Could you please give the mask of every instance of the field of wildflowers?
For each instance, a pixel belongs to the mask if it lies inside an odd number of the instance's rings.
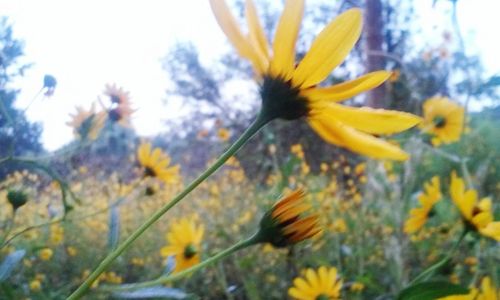
[[[422,100],[421,114],[346,105],[341,102],[380,86],[386,81],[397,81],[394,72],[379,70],[330,86],[320,85],[345,59],[358,40],[362,29],[362,12],[355,8],[345,11],[331,21],[317,36],[306,54],[297,60],[294,47],[304,9],[302,1],[287,1],[272,43],[267,40],[252,1],[244,2],[249,34],[244,34],[225,1],[211,0],[210,4],[219,25],[240,56],[250,61],[260,88],[261,110],[240,137],[232,137],[226,128],[218,128],[213,141],[226,149],[220,156],[212,156],[199,176],[184,175],[183,165],[151,141],[143,139],[127,145],[127,171],[113,171],[112,163],[95,164],[89,160],[80,162],[78,167],[61,170],[57,167],[79,149],[93,144],[104,134],[115,128],[128,128],[136,107],[125,90],[115,85],[107,85],[99,107],[79,108],[68,123],[74,130],[76,146],[48,157],[8,155],[0,158],[0,165],[10,166],[11,170],[0,183],[0,299],[288,299],[312,300],[327,299],[500,299],[500,211],[498,203],[500,190],[499,120],[469,113],[466,106],[441,95]],[[265,155],[272,158],[281,155],[264,178],[248,173],[237,154],[240,149],[254,145],[263,139],[261,129],[277,120],[304,120],[318,136],[332,147],[346,149],[332,159],[319,159],[318,168],[311,166],[304,145],[299,143],[283,150],[273,143],[266,144]],[[49,96],[55,87],[55,80],[45,83]],[[200,133],[198,139],[206,138],[207,133]],[[17,120],[2,116],[14,124]]]

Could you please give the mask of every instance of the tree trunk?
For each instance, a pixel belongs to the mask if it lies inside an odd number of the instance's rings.
[[[385,69],[385,57],[379,54],[384,53],[383,46],[384,41],[383,36],[383,29],[384,25],[382,15],[382,5],[381,0],[365,0],[365,23],[364,27],[366,64],[366,72],[371,72]],[[385,86],[383,85],[368,92],[365,104],[370,107],[381,108],[387,107],[387,103]]]

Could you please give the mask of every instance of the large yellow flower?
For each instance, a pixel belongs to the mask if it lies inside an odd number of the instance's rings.
[[[287,0],[276,31],[272,48],[268,43],[262,27],[259,22],[254,4],[251,0],[246,1],[245,12],[249,28],[248,36],[242,33],[224,0],[210,0],[211,7],[219,24],[240,55],[251,61],[261,87],[262,105],[261,115],[266,122],[278,118],[290,120],[306,116],[311,127],[326,141],[373,158],[385,158],[401,160],[407,159],[408,155],[398,147],[373,136],[400,132],[420,123],[420,118],[411,114],[377,109],[348,107],[338,103],[378,86],[390,77],[391,72],[381,71],[370,73],[353,80],[327,87],[316,86],[327,78],[333,69],[342,63],[359,38],[362,26],[362,18],[360,9],[352,9],[342,14],[328,24],[313,42],[311,48],[297,66],[295,60],[295,46],[304,9],[304,0]]]
[[[483,235],[491,238],[500,241],[500,221],[494,222],[493,217],[491,203],[491,199],[487,198],[484,198],[478,201],[478,196],[476,191],[472,189],[466,190],[463,180],[457,176],[454,171],[451,176],[451,184],[450,191],[452,200],[459,209],[466,223],[466,225]]]
[[[152,145],[149,143],[142,143],[139,147],[137,151],[138,160],[140,164],[144,169],[144,177],[155,177],[167,183],[174,184],[179,181],[179,165],[171,166],[169,167],[170,162],[170,158],[167,154],[163,153],[160,148],[156,148],[152,149]]]
[[[201,225],[197,226],[195,222],[186,218],[184,218],[179,221],[172,224],[172,227],[166,238],[168,242],[168,246],[163,247],[161,250],[161,255],[165,257],[174,256],[175,260],[175,264],[174,273],[181,271],[199,263],[200,259],[201,243],[204,231],[204,227]]]
[[[289,289],[288,293],[292,298],[300,300],[319,300],[340,299],[340,294],[342,286],[342,280],[337,279],[337,270],[333,267],[329,268],[322,266],[316,271],[312,269],[307,269],[305,272],[305,277],[300,277],[293,279],[294,286]]]
[[[422,130],[433,135],[432,143],[436,146],[442,143],[448,144],[459,140],[463,130],[464,120],[464,108],[458,104],[444,97],[434,97],[425,101],[423,108],[424,120],[420,125]]]
[[[440,184],[439,177],[435,176],[430,180],[432,181],[424,183],[424,188],[425,192],[421,193],[418,197],[419,202],[421,207],[411,209],[409,219],[405,222],[404,231],[407,233],[413,233],[417,231],[424,226],[433,207],[442,197],[440,190]]]

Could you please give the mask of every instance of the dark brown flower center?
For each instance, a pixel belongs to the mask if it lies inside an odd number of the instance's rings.
[[[116,103],[120,104],[121,102],[121,98],[117,95],[113,95],[115,94],[111,95],[110,94],[110,98],[112,103]]]
[[[108,115],[109,119],[113,121],[113,122],[117,122],[121,120],[124,117],[118,108],[115,108],[108,111]]]
[[[307,116],[309,112],[308,99],[300,95],[300,88],[292,86],[290,81],[286,81],[281,78],[276,78],[269,76],[265,76],[260,92],[262,99],[262,113],[268,121],[279,118],[279,119],[292,120]]]
[[[156,177],[157,175],[154,169],[150,167],[145,167],[144,172],[144,177]]]
[[[187,259],[189,259],[193,257],[198,253],[197,249],[193,244],[189,244],[189,245],[185,247],[184,252],[184,257]]]
[[[433,122],[436,128],[443,128],[446,124],[446,118],[442,116],[436,116],[435,118],[434,116]]]

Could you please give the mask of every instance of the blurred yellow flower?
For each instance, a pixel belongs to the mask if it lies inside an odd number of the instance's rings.
[[[104,94],[110,98],[111,103],[111,107],[107,110],[109,119],[114,122],[116,122],[123,126],[130,126],[130,117],[135,111],[131,106],[129,94],[122,89],[117,87],[113,84],[114,85],[106,85],[106,90],[105,88]]]
[[[345,233],[347,230],[347,226],[344,220],[345,219],[336,219],[332,224],[330,228],[333,232],[341,233]]]
[[[478,199],[477,191],[473,189],[465,190],[465,186],[463,180],[457,176],[455,172],[452,172],[451,179],[451,185],[450,189],[451,197],[454,203],[459,209],[465,222],[467,227],[472,229],[487,237],[500,241],[500,221],[494,222],[493,217],[491,199],[489,198],[482,198],[479,202]]]
[[[76,114],[70,114],[71,120],[65,124],[73,128],[73,134],[77,137],[83,140],[87,139],[91,140],[95,140],[104,126],[106,120],[106,116],[105,112],[95,112],[95,104],[93,103],[90,109],[86,110],[79,106],[76,107]]]
[[[318,270],[308,269],[305,272],[305,276],[295,278],[293,282],[294,285],[288,290],[288,294],[294,299],[301,300],[319,300],[340,299],[342,285],[342,281],[337,276],[337,269],[333,267],[329,267],[321,266]]]
[[[469,256],[464,259],[464,263],[467,265],[472,266],[477,265],[478,261],[479,260],[475,257]]]
[[[285,247],[289,245],[297,243],[310,238],[322,231],[318,224],[319,222],[317,214],[310,214],[304,217],[304,213],[308,212],[313,207],[303,202],[305,194],[303,190],[299,189],[294,191],[290,194],[280,199],[263,217],[260,223],[259,242],[266,243],[270,243],[276,247]]]
[[[438,300],[500,300],[500,289],[497,289],[494,284],[492,284],[490,277],[486,276],[481,280],[481,286],[480,290],[473,288],[470,289],[470,293],[466,295],[453,295],[441,298]]]
[[[180,167],[179,165],[169,166],[171,158],[166,154],[159,148],[152,149],[152,145],[149,143],[142,143],[139,147],[137,151],[137,155],[139,163],[144,169],[144,176],[146,177],[151,176],[159,179],[166,183],[174,184],[179,182],[179,171]]]
[[[240,55],[251,62],[261,85],[262,113],[266,122],[278,118],[290,120],[307,117],[309,124],[322,138],[328,142],[374,158],[386,158],[400,160],[408,159],[408,155],[398,147],[377,138],[373,135],[391,134],[397,133],[412,127],[420,122],[420,118],[408,113],[367,108],[359,108],[344,106],[337,103],[379,86],[390,77],[391,72],[381,71],[370,73],[353,80],[326,87],[318,87],[318,84],[327,78],[333,69],[340,65],[359,39],[362,27],[361,9],[350,9],[331,21],[316,38],[300,63],[295,62],[295,46],[304,10],[304,0],[289,0],[285,2],[285,7],[277,27],[272,48],[268,44],[265,33],[259,21],[255,5],[251,0],[246,0],[245,13],[249,27],[249,34],[245,35],[240,31],[237,20],[232,16],[224,0],[210,0],[211,7],[220,26]]]
[[[219,128],[217,132],[217,134],[220,140],[223,141],[228,141],[230,137],[230,133],[228,129],[224,128]]]
[[[173,273],[178,272],[199,263],[200,259],[201,245],[202,238],[204,233],[204,229],[203,225],[198,225],[192,220],[184,218],[179,221],[172,224],[170,232],[167,234],[166,238],[168,242],[168,246],[163,247],[161,250],[161,254],[163,257],[174,256],[175,260],[175,267]]]
[[[50,240],[53,245],[57,245],[61,244],[64,238],[64,229],[58,224],[52,224],[50,228]]]
[[[418,196],[418,200],[421,206],[421,207],[411,209],[407,220],[404,226],[404,232],[408,234],[413,233],[417,231],[424,226],[434,206],[442,197],[440,190],[440,184],[439,177],[435,176],[428,182],[424,183],[424,192]]]
[[[53,253],[52,249],[48,248],[43,248],[43,249],[39,251],[39,256],[41,260],[47,261],[51,259],[53,255]]]
[[[301,144],[293,144],[290,149],[291,153],[292,153],[296,156],[301,159],[304,159],[305,156],[304,155],[303,149]]]
[[[77,254],[77,249],[74,247],[70,246],[69,245],[66,249],[69,256],[72,257],[76,256]]]
[[[106,84],[105,87],[104,94],[110,97],[111,102],[113,103],[120,104],[128,102],[130,97],[128,92],[125,92],[123,88],[119,87],[118,88],[116,84]]]
[[[440,145],[442,143],[448,144],[459,140],[463,130],[464,122],[464,108],[460,105],[444,97],[434,97],[425,101],[423,108],[424,120],[420,125],[422,131],[433,135],[432,144],[436,146]]]
[[[41,282],[37,279],[32,280],[29,284],[29,289],[32,291],[37,292],[35,291],[40,291],[41,289]]]
[[[355,283],[352,283],[350,287],[350,291],[355,292],[359,292],[363,291],[365,287],[363,283],[357,282],[353,282]]]

